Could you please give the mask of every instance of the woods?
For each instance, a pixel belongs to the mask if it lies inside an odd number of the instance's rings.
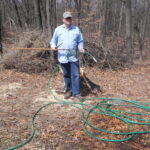
[[[0,0],[0,149],[9,150],[17,149],[32,150],[127,150],[150,150],[150,104],[149,100],[150,94],[150,0]],[[51,40],[55,30],[58,26],[62,27],[55,33],[53,40]],[[73,25],[78,26],[80,30],[72,25],[73,20]],[[65,11],[67,16],[63,17]]]
[[[1,17],[2,27],[4,27],[4,31],[10,31],[16,28],[17,29],[25,30],[27,29],[36,29],[43,32],[48,32],[48,40],[52,35],[56,26],[62,24],[62,13],[65,11],[71,11],[74,16],[74,24],[78,25],[82,31],[84,36],[85,44],[86,48],[93,53],[98,54],[97,58],[99,61],[99,65],[101,63],[100,59],[104,59],[102,62],[107,62],[102,66],[114,66],[111,63],[111,59],[115,59],[116,63],[123,64],[126,62],[130,64],[133,64],[134,59],[138,57],[141,61],[149,51],[149,48],[146,41],[148,41],[150,36],[150,1],[148,0],[92,0],[94,1],[86,0],[34,0],[30,1],[26,0],[1,0]],[[90,49],[91,45],[95,45],[95,49]],[[121,58],[124,62],[120,62]],[[117,60],[119,56],[120,60]],[[2,33],[5,34],[5,32]]]

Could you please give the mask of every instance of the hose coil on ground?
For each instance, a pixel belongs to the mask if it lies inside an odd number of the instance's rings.
[[[109,142],[121,142],[130,140],[135,134],[139,134],[150,133],[150,130],[146,131],[134,131],[133,125],[131,124],[144,125],[150,127],[150,120],[146,119],[143,119],[139,117],[132,117],[129,115],[133,115],[140,116],[142,115],[150,117],[150,103],[138,102],[140,101],[132,100],[127,100],[115,98],[99,98],[95,97],[83,99],[86,101],[84,102],[75,102],[67,101],[56,96],[52,90],[51,85],[51,80],[52,78],[58,70],[59,69],[59,65],[57,65],[50,76],[48,80],[48,89],[49,93],[59,102],[50,102],[40,107],[35,113],[32,118],[31,128],[31,132],[29,137],[24,141],[16,146],[4,149],[7,150],[12,150],[17,149],[23,146],[31,141],[35,134],[35,120],[37,115],[41,110],[49,105],[56,104],[63,104],[74,107],[80,110],[82,114],[83,122],[82,127],[84,132],[89,136],[95,139],[104,141]],[[93,113],[100,115],[104,115],[119,119],[120,120],[127,124],[131,131],[129,132],[114,132],[96,127],[96,126],[89,122],[89,118],[91,114],[95,114]],[[87,130],[87,125],[94,129],[94,130],[116,135],[127,135],[128,137],[121,139],[105,139],[97,136],[91,133]],[[113,106],[117,106],[115,105],[123,107],[127,107],[139,109],[146,111],[145,113],[141,112],[128,111],[120,110],[113,109]],[[95,106],[84,103],[88,100],[97,100],[96,104],[94,105]]]

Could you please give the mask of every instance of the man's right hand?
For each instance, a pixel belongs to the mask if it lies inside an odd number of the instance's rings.
[[[51,50],[56,51],[58,49],[54,47],[52,48],[51,49]]]

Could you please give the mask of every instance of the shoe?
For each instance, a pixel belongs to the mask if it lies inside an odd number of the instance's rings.
[[[82,101],[85,99],[79,94],[77,95],[75,95],[74,98],[79,100]]]
[[[68,99],[72,96],[72,92],[65,92],[64,99]]]

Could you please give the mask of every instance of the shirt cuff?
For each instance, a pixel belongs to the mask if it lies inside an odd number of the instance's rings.
[[[52,48],[56,48],[56,44],[52,43],[50,43],[51,47]]]
[[[83,49],[84,45],[82,42],[80,44],[79,42],[78,49],[80,49],[78,50]]]

